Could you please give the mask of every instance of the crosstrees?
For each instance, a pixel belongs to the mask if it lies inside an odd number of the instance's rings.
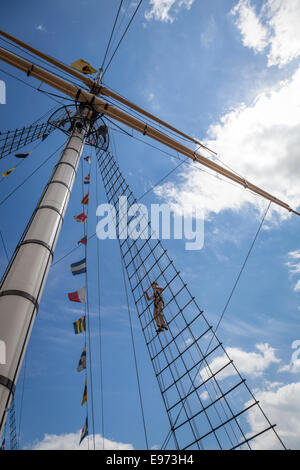
[[[251,449],[253,444],[258,444],[255,439],[260,439],[259,445],[263,447],[265,434],[272,433],[271,438],[277,440],[279,449],[284,447],[247,385],[212,329],[181,276],[160,240],[156,238],[150,239],[151,227],[148,222],[147,228],[149,233],[147,238],[127,238],[123,239],[121,234],[119,241],[122,258],[132,292],[141,326],[153,368],[166,409],[175,446],[179,449],[230,449],[234,448]],[[127,183],[123,177],[113,156],[108,153],[104,154],[98,153],[98,161],[108,200],[116,208],[116,229],[118,234],[123,209],[119,207],[119,196],[127,196],[128,209],[137,202]],[[164,314],[169,330],[157,335],[153,312],[153,301],[147,301],[144,291],[150,288],[153,281],[164,288]],[[251,430],[250,419],[255,413],[259,413],[261,426]],[[131,215],[128,219],[127,228],[130,232]]]

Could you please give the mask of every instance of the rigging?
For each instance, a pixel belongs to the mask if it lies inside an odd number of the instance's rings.
[[[102,76],[103,78],[110,65],[122,42],[126,34],[127,33],[134,18],[141,5],[143,0],[140,0],[124,32],[115,49],[106,67],[103,72]]]
[[[210,448],[214,443],[221,448],[252,448],[250,443],[263,433],[272,432],[284,448],[282,442],[235,366],[199,307],[161,242],[150,238],[119,241],[123,268],[127,273],[143,334],[166,410],[175,446],[179,449]],[[0,293],[0,303],[7,301],[11,311],[15,313],[16,306],[30,302],[31,310],[27,315],[28,327],[26,332],[19,323],[19,336],[23,345],[20,352],[15,348],[14,367],[10,377],[0,376],[6,394],[1,403],[3,424],[7,407],[11,401],[29,333],[36,314],[44,282],[53,256],[53,252],[79,163],[85,140],[99,115],[106,115],[159,142],[260,195],[293,213],[300,215],[285,203],[245,180],[235,172],[231,172],[170,137],[171,126],[164,132],[135,117],[136,107],[130,104],[134,110],[131,114],[87,91],[86,86],[91,90],[89,79],[70,71],[69,67],[46,55],[38,54],[55,66],[76,77],[76,81],[65,81],[64,76],[53,73],[2,48],[0,54],[3,60],[55,88],[75,100],[78,107],[69,139],[51,178],[16,250],[2,281]],[[113,155],[96,146],[103,152],[96,155],[108,200],[116,206],[119,195],[126,195],[131,206],[137,201],[123,176]],[[153,322],[152,305],[146,301],[144,293],[153,280],[163,282],[166,301],[168,331],[158,336]],[[21,261],[20,248],[29,247],[40,255],[31,257],[34,261],[43,259],[45,269],[35,269],[39,275],[35,284],[19,274],[16,279],[24,278],[24,282],[28,282],[27,290],[15,288],[14,280],[7,275],[12,266],[24,271]],[[40,238],[26,238],[29,230],[35,230],[38,224],[35,218],[37,213],[51,216],[55,222],[52,228]],[[254,409],[262,414],[264,422],[259,431],[249,436],[247,430],[247,413]],[[74,174],[66,181],[52,179],[60,164]],[[141,0],[138,5],[104,71],[108,69],[141,4]],[[235,393],[237,389],[251,398],[246,406],[235,401]],[[63,191],[57,200],[48,188],[54,184],[60,184]],[[221,353],[225,359],[224,365],[215,371],[211,364]],[[226,367],[232,369],[232,382],[224,380],[222,373]],[[200,394],[203,389],[209,392],[209,403],[204,403]],[[91,350],[89,346],[92,396],[92,381]],[[211,348],[212,341],[207,341],[211,331],[215,345]],[[116,211],[116,224],[120,224],[120,213]],[[78,88],[78,80],[84,81],[84,88]],[[195,383],[194,371],[199,378],[199,383]],[[1,204],[23,184],[25,179]],[[154,119],[161,129],[161,121]],[[88,320],[88,334],[90,340],[90,329]],[[93,410],[93,434],[95,438]],[[86,308],[88,314],[89,306],[87,301]],[[6,322],[12,319],[7,315]]]

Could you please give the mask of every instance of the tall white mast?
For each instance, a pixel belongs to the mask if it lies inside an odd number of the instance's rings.
[[[68,204],[86,138],[90,125],[88,108],[83,107],[72,120],[73,129],[61,154],[60,158],[24,232],[0,284],[0,314],[1,320],[0,339],[6,344],[6,364],[0,364],[0,435],[4,426],[7,413],[14,391],[34,322],[53,256],[54,251]]]
[[[56,60],[25,44],[0,30],[0,34],[11,39],[18,44],[79,79],[90,89],[87,91],[33,63],[0,47],[0,59],[7,63],[53,87],[81,104],[81,110],[74,121],[74,127],[59,161],[36,209],[33,214],[0,284],[0,339],[6,343],[6,364],[0,366],[0,434],[3,429],[7,412],[17,380],[46,279],[51,263],[54,250],[67,206],[85,141],[90,125],[89,113],[96,112],[106,115],[159,142],[265,198],[279,206],[295,214],[300,215],[297,211],[291,208],[288,204],[203,155],[179,142],[174,138],[124,111],[99,97],[98,95],[109,96],[147,117],[193,142],[199,144],[199,142],[176,129],[101,85],[101,69],[95,82]]]

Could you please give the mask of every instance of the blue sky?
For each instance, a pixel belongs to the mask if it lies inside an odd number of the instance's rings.
[[[171,124],[208,144],[222,161],[249,179],[296,207],[300,205],[298,152],[300,121],[300,64],[299,5],[293,0],[251,1],[145,0],[104,78],[105,84]],[[300,364],[291,362],[292,343],[299,338],[300,250],[298,236],[298,219],[273,206],[217,333],[259,398],[271,421],[277,423],[279,432],[290,448],[296,448],[300,430],[299,381]],[[69,264],[83,258],[81,248],[51,269],[27,353],[21,425],[20,446],[29,448],[74,448],[86,415],[80,405],[84,379],[76,370],[84,339],[73,334],[72,324],[81,314],[80,306],[69,304],[66,293],[81,287],[81,280],[71,275]],[[175,172],[159,187],[142,201],[148,204],[166,202],[179,213],[195,203],[205,211],[205,240],[203,250],[186,252],[183,240],[164,242],[211,324],[216,325],[267,206],[267,202],[216,178],[186,165]],[[137,449],[145,448],[126,304],[117,241],[100,242],[101,271],[101,313],[103,324],[103,377],[105,414],[104,431],[107,446],[127,445]],[[101,64],[119,2],[55,0],[51,3],[34,1],[12,1],[1,6],[1,28],[45,52],[69,64],[81,57],[97,68]],[[138,198],[179,162],[156,150],[117,132],[113,136],[119,166]],[[55,156],[6,202],[0,206],[3,233],[9,253],[13,251],[57,157]],[[44,95],[9,77],[0,71],[0,79],[6,82],[7,104],[0,107],[0,127],[2,131],[28,125],[56,104]],[[134,310],[131,306],[150,447],[160,445],[168,432],[168,423]],[[62,134],[54,133],[33,152],[12,175],[0,184],[1,200],[57,148],[65,142]],[[94,379],[94,397],[97,434],[101,435],[97,303],[97,277],[95,267],[91,262],[89,281]],[[80,169],[55,254],[57,260],[75,246],[82,235],[82,227],[74,222],[73,215],[79,213],[82,194]],[[91,199],[88,231],[91,235],[96,229],[95,176],[95,161],[92,165]],[[39,83],[2,63],[0,68],[34,85]],[[20,375],[16,398],[17,416],[19,422],[22,385],[25,370]],[[133,11],[135,2],[125,1],[123,6],[128,7],[121,32]],[[1,160],[1,173],[15,164],[14,156]],[[88,249],[88,256],[92,259],[97,245],[94,238]],[[6,265],[5,252],[0,248],[0,266],[3,272]],[[88,164],[84,161],[83,174],[88,173]],[[101,186],[100,199],[106,200]],[[255,416],[251,425],[255,429]]]

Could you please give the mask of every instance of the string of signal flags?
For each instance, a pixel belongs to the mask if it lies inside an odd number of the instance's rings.
[[[14,156],[19,159],[23,160],[27,158],[33,151],[34,150],[30,150],[30,151],[23,153],[16,153]],[[3,178],[7,178],[16,168],[16,166],[13,167],[5,171],[2,175]],[[47,138],[49,134],[42,134],[37,137],[40,138],[42,142],[43,141]]]
[[[90,67],[92,68],[88,70],[94,70],[90,65],[81,59],[74,64],[77,64],[77,69],[86,74],[92,72],[87,72],[88,68],[85,67]],[[69,117],[56,122],[56,127],[61,128],[65,126],[66,122],[69,122],[69,118],[72,116],[72,112],[66,108],[66,112]],[[17,153],[13,156],[20,160],[24,160],[32,153],[34,149],[23,153]],[[2,173],[2,178],[5,179],[16,169],[18,165],[16,165]],[[47,133],[42,133],[36,136],[40,141],[44,141],[50,134],[49,132]],[[88,145],[95,146],[95,141],[90,137],[87,141]],[[91,163],[91,157],[89,156],[84,159],[89,163]],[[89,176],[85,178],[84,183],[89,183]],[[76,66],[72,68],[76,68]],[[86,70],[85,72],[82,70]]]
[[[85,379],[81,407],[87,402],[87,386],[86,347],[86,340],[77,366],[77,372],[85,371]],[[86,304],[86,298],[87,286],[85,286],[76,291],[67,294],[69,301]],[[71,264],[71,272],[74,276],[86,273],[87,268],[86,259],[86,255],[84,258]],[[83,315],[73,323],[74,333],[77,335],[86,332],[86,307]],[[73,217],[75,221],[81,223],[86,224],[88,219],[88,212],[87,210]],[[81,433],[79,445],[89,433],[88,428],[88,412],[86,412],[86,418]],[[89,190],[83,198],[81,202],[82,205],[88,206],[89,200]],[[77,242],[87,247],[87,235],[86,234]],[[88,175],[84,177],[83,183],[89,186],[90,180],[90,172]],[[91,157],[88,156],[83,159],[89,164],[91,164]]]

